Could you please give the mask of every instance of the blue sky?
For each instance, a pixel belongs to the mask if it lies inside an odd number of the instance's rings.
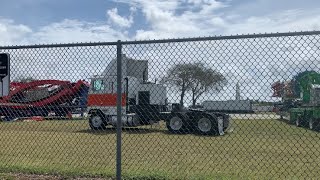
[[[13,45],[64,43],[127,40],[156,39],[240,34],[320,30],[320,1],[310,0],[199,0],[134,0],[130,1],[120,0],[0,0],[0,46]],[[293,74],[290,70],[303,70],[308,69],[303,65],[319,65],[318,52],[307,51],[305,56],[294,59],[282,59],[283,67],[274,66],[275,62],[268,59],[268,55],[257,61],[253,65],[247,66],[243,55],[235,55],[213,65],[217,65],[230,81],[227,90],[222,93],[228,93],[227,99],[234,96],[234,87],[237,82],[243,83],[243,88],[248,88],[244,97],[249,97],[258,92],[262,98],[266,99],[270,98],[272,93],[270,87],[272,82],[289,79]],[[93,53],[92,61],[88,61],[78,54],[79,58],[71,58],[74,52],[64,56],[68,60],[63,69],[60,64],[61,61],[54,56],[47,57],[47,52],[43,52],[40,57],[28,57],[30,54],[23,54],[20,59],[24,63],[19,64],[17,75],[25,76],[29,75],[36,78],[63,79],[67,78],[78,79],[92,77],[92,73],[99,74],[97,70],[101,71],[105,67],[100,64],[107,64],[110,59],[115,58],[111,55],[108,59],[93,56],[98,54]],[[158,67],[157,63],[170,61],[171,54],[156,52],[146,48],[144,53],[138,54],[134,51],[139,58],[151,60],[152,68]],[[41,68],[41,71],[31,71],[27,69],[31,63],[35,67],[51,67],[47,68]],[[208,64],[220,61],[219,57],[214,59],[207,53]],[[261,80],[261,76],[257,76],[256,70],[262,68],[265,79]],[[215,47],[222,54],[226,49]],[[264,49],[254,51],[258,54],[264,51]],[[181,49],[167,49],[175,52]],[[209,48],[204,48],[209,52],[213,51]],[[183,51],[189,52],[187,46]],[[299,49],[298,45],[293,44],[293,46]],[[74,66],[77,62],[80,66]],[[238,62],[243,64],[234,65]],[[176,53],[182,55],[185,53]],[[80,70],[76,68],[85,68]]]
[[[186,37],[222,35],[256,33],[297,31],[308,30],[320,30],[320,1],[312,0],[204,0],[134,0],[130,1],[122,0],[14,0],[6,1],[2,0],[0,8],[0,45],[28,44],[43,43],[58,43],[100,41],[114,41],[118,39],[126,40],[141,39],[154,39]]]

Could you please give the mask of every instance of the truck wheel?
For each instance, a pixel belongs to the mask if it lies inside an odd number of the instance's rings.
[[[105,121],[101,115],[96,114],[92,114],[89,119],[89,124],[91,128],[91,129],[96,130],[101,130],[106,129],[106,126]]]
[[[173,117],[169,119],[166,123],[167,128],[171,133],[180,134],[184,132],[184,122],[182,118],[177,116],[173,116]]]
[[[218,134],[218,130],[217,123],[216,119],[213,117],[204,117],[200,118],[197,122],[197,129],[200,134],[207,135],[214,135]]]

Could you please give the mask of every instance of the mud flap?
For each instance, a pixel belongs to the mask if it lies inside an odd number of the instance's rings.
[[[218,117],[218,129],[219,135],[222,135],[220,136],[224,135],[224,129],[223,131],[224,127],[223,118],[222,117]]]

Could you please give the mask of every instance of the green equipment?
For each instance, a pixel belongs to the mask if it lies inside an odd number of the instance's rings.
[[[292,80],[285,83],[276,82],[272,87],[274,90],[274,97],[282,97],[282,112],[286,112],[289,116],[289,122],[297,126],[301,126],[308,127],[315,130],[320,128],[320,74],[314,71],[304,71],[295,76]]]
[[[294,79],[294,89],[295,95],[299,95],[300,106],[295,108],[291,108],[289,111],[290,115],[290,122],[294,123],[298,126],[309,126],[310,129],[319,129],[320,115],[320,74],[314,71],[307,71],[297,75]]]

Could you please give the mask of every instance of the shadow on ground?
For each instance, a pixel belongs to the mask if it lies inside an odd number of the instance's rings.
[[[128,134],[140,134],[157,133],[168,133],[167,130],[160,129],[154,128],[148,128],[150,129],[144,128],[122,128],[122,132],[124,132]],[[96,130],[88,129],[77,131],[79,133],[88,133],[97,135],[112,134],[116,134],[116,128],[106,128],[108,129],[100,130]]]
[[[211,135],[202,135],[197,133],[193,131],[189,131],[177,133],[172,133],[166,129],[154,128],[140,128],[137,127],[133,128],[122,128],[122,133],[129,134],[144,134],[157,133],[161,133],[167,135],[173,135],[178,136],[176,135],[181,135],[181,136],[190,134],[192,135],[204,137],[202,136],[208,136],[212,137],[219,136],[219,134]],[[116,134],[116,128],[109,128],[102,130],[97,130],[87,129],[76,131],[79,133],[84,133],[96,135],[105,135]],[[227,132],[226,134],[228,134]]]

